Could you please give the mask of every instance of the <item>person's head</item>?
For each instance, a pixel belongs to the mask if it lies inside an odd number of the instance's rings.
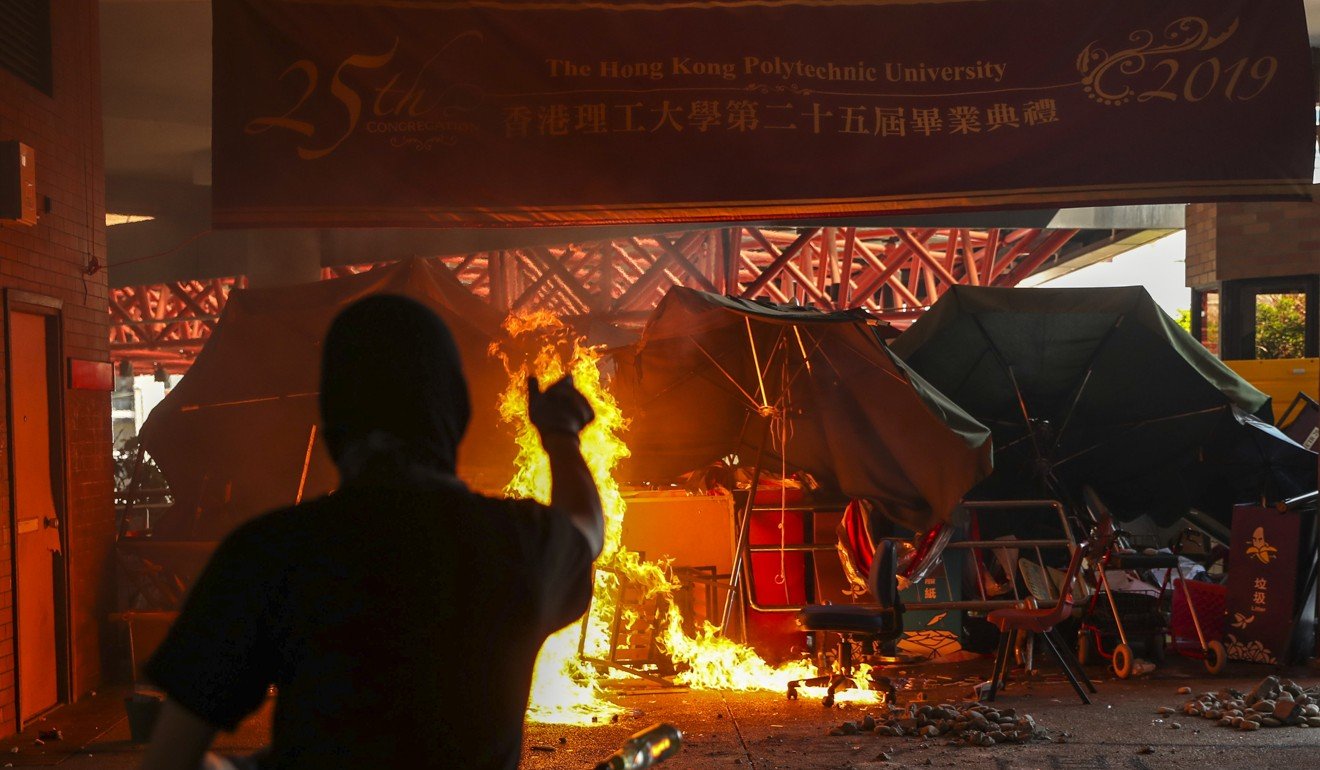
[[[457,447],[467,427],[470,414],[468,394],[458,350],[446,325],[433,311],[410,299],[391,295],[377,295],[358,301],[341,312],[330,327],[324,344],[320,402],[326,443],[332,457],[343,471],[347,454],[372,445],[391,444],[400,446],[409,459],[450,474],[455,470]]]

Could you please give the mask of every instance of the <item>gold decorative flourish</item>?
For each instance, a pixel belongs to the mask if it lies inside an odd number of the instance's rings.
[[[1234,614],[1235,618],[1231,625],[1235,628],[1245,630],[1250,623],[1254,622],[1257,616],[1253,615],[1248,616],[1236,611]]]
[[[806,96],[810,96],[818,92],[813,89],[805,88],[795,83],[769,85],[761,83],[748,83],[743,90],[767,94],[776,93],[780,94],[791,93]],[[857,94],[843,94],[841,95],[864,96],[882,96],[878,94],[867,94],[859,93]]]
[[[1228,656],[1233,659],[1265,664],[1276,665],[1277,661],[1271,650],[1263,645],[1259,640],[1253,640],[1248,643],[1239,640],[1234,635],[1230,634],[1226,637],[1228,642],[1226,649]]]
[[[433,136],[424,140],[409,136],[405,137],[397,136],[390,138],[390,145],[396,148],[409,147],[418,152],[431,151],[436,144],[447,146],[454,146],[459,139],[451,134],[442,136]]]
[[[1112,52],[1093,41],[1080,52],[1076,62],[1077,69],[1083,76],[1083,89],[1089,98],[1108,105],[1120,105],[1132,100],[1138,93],[1122,80],[1122,76],[1132,77],[1146,71],[1151,59],[1189,51],[1206,51],[1214,49],[1230,38],[1238,30],[1239,22],[1236,18],[1226,30],[1217,35],[1212,35],[1207,19],[1188,16],[1174,21],[1165,27],[1161,36],[1148,29],[1139,29],[1130,33],[1128,39],[1133,46]],[[1170,62],[1176,67],[1175,61],[1163,57],[1152,69],[1165,62]]]

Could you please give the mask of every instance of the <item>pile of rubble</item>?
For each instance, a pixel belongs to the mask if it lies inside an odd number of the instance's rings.
[[[1049,738],[1048,729],[1038,726],[1031,714],[1017,714],[1015,708],[1003,708],[976,702],[934,705],[914,703],[905,708],[892,707],[878,718],[869,714],[859,721],[848,721],[829,730],[828,735],[857,735],[867,731],[882,736],[922,738],[931,741],[943,738],[950,745],[992,746],[1001,743],[1025,743],[1035,739],[1044,740]]]
[[[1294,726],[1303,728],[1320,727],[1320,687],[1304,688],[1291,681],[1270,675],[1248,694],[1231,689],[1203,693],[1189,700],[1178,710],[1166,707],[1160,708],[1157,713],[1166,716],[1178,713],[1218,721],[1219,725],[1247,731],[1268,727]],[[1180,688],[1179,694],[1191,694],[1190,688]]]

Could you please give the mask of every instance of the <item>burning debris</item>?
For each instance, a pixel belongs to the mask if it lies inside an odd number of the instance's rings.
[[[987,747],[1005,743],[1023,744],[1035,740],[1049,740],[1049,730],[1038,725],[1030,714],[1018,714],[1014,708],[999,708],[979,702],[963,702],[956,704],[909,704],[907,708],[892,707],[879,718],[869,714],[860,721],[847,721],[827,732],[832,736],[855,735],[868,731],[880,736],[911,737],[931,741],[943,739],[949,744]]]
[[[584,725],[601,724],[624,711],[603,697],[600,682],[606,677],[581,658],[606,659],[620,580],[642,588],[647,598],[659,598],[666,611],[656,630],[660,647],[680,671],[676,681],[695,689],[784,691],[788,681],[815,676],[815,668],[802,660],[774,668],[752,650],[723,636],[720,630],[707,622],[690,634],[685,631],[682,617],[672,597],[679,587],[664,563],[647,562],[622,546],[621,537],[625,503],[612,471],[630,453],[622,437],[628,422],[600,376],[599,353],[553,314],[543,312],[506,320],[509,343],[492,347],[491,353],[503,360],[510,382],[500,399],[500,417],[514,429],[518,452],[515,477],[505,486],[505,494],[550,501],[549,461],[526,414],[526,378],[531,375],[549,384],[568,374],[595,410],[596,420],[581,433],[582,452],[600,491],[605,519],[605,545],[598,563],[592,604],[585,631],[576,623],[551,636],[542,648],[534,672],[528,715],[533,722]],[[882,701],[883,693],[855,689],[846,696],[851,702],[872,705]],[[800,688],[806,697],[824,696],[823,688]]]
[[[620,547],[623,501],[612,475],[615,465],[629,453],[619,435],[626,425],[620,410],[601,382],[596,351],[582,343],[573,330],[550,313],[539,313],[528,316],[512,316],[504,324],[510,341],[506,347],[492,346],[491,354],[501,358],[511,379],[499,402],[501,418],[513,427],[519,452],[515,461],[516,473],[504,490],[506,494],[549,502],[551,489],[548,457],[541,446],[538,434],[525,412],[527,376],[535,376],[549,384],[569,374],[595,411],[596,420],[581,433],[582,452],[600,492],[605,518],[605,547],[597,564],[640,568],[637,558],[624,559]],[[623,710],[601,697],[597,671],[581,660],[582,627],[574,623],[553,635],[543,644],[534,671],[528,714],[531,720],[544,723],[589,725],[602,723]],[[589,633],[606,627],[613,610],[611,602],[614,574],[597,572],[587,636],[598,639],[600,634]]]
[[[1320,687],[1304,688],[1294,682],[1270,675],[1248,694],[1229,688],[1212,693],[1205,692],[1189,700],[1178,710],[1162,707],[1156,712],[1166,717],[1177,713],[1218,721],[1221,726],[1247,731],[1268,727],[1294,726],[1303,728],[1320,727]],[[1190,688],[1181,688],[1179,693],[1190,694]]]

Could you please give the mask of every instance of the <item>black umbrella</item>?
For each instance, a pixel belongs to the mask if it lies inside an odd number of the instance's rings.
[[[449,324],[464,359],[477,424],[495,425],[497,410],[496,399],[508,377],[487,354],[488,345],[499,336],[500,317],[463,287],[446,268],[420,259],[404,261],[356,276],[295,286],[235,291],[218,325],[186,376],[154,410],[141,430],[141,444],[166,475],[176,504],[157,523],[153,538],[185,540],[220,540],[239,524],[262,512],[322,495],[336,488],[339,476],[324,447],[318,406],[322,340],[333,318],[348,305],[369,295],[394,294],[412,298],[436,311]],[[489,431],[473,430],[459,456],[468,478],[484,467],[504,471],[511,461],[512,443]]]
[[[1090,289],[1016,289],[954,287],[892,345],[915,371],[994,431],[996,473],[978,492],[988,496],[1038,494],[1074,499],[1083,484],[1092,484],[1125,518],[1147,513],[1158,519],[1173,518],[1193,496],[1186,473],[1232,408],[1269,417],[1269,398],[1226,367],[1164,313],[1141,287]]]
[[[628,472],[634,478],[665,479],[732,454],[754,459],[753,489],[761,466],[807,471],[824,487],[847,496],[874,500],[895,520],[920,531],[948,519],[966,492],[990,471],[989,431],[911,372],[879,338],[879,325],[863,312],[824,313],[808,309],[777,307],[674,287],[661,302],[647,324],[634,358],[619,365],[617,393],[632,426],[627,440],[634,457]],[[743,514],[739,550],[749,516]]]
[[[634,359],[620,365],[618,391],[632,426],[627,440],[634,457],[628,472],[633,477],[669,478],[734,453],[751,460],[761,448],[777,470],[782,459],[791,469],[809,472],[823,486],[847,496],[877,500],[900,522],[920,530],[947,519],[965,492],[989,471],[989,431],[910,372],[879,338],[876,323],[863,312],[824,313],[810,309],[775,307],[676,287],[664,298],[647,325]]]
[[[1317,453],[1301,446],[1280,429],[1234,408],[1223,420],[1220,427],[1208,442],[1194,471],[1199,489],[1198,507],[1222,520],[1227,519],[1234,504],[1255,503],[1271,505],[1315,490],[1317,485]]]

